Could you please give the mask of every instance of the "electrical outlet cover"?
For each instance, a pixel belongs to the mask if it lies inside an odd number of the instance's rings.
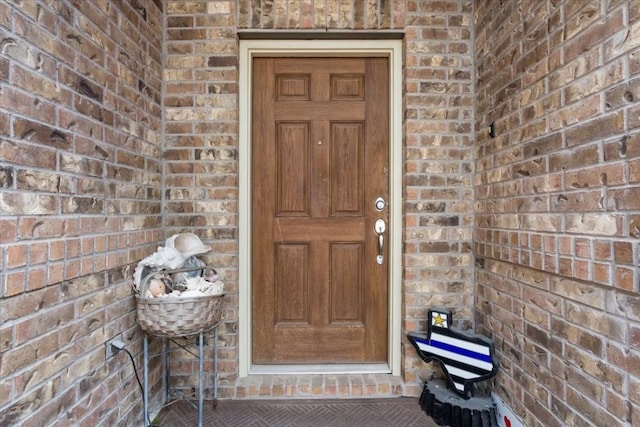
[[[496,393],[491,393],[491,397],[496,406],[496,414],[499,427],[525,427],[521,421],[515,414],[504,402]]]
[[[112,345],[111,345],[113,341],[118,341],[123,342],[122,339],[122,334],[118,334],[118,335],[114,337],[110,340],[105,343],[105,349],[106,353],[105,355],[106,359],[108,359],[112,357],[116,352],[112,347]]]

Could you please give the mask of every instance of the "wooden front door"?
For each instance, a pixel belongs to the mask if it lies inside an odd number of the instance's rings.
[[[342,363],[386,363],[388,359],[388,230],[379,235],[375,230],[376,220],[382,219],[388,228],[388,206],[376,211],[375,202],[380,197],[389,201],[389,67],[387,58],[253,58],[252,85],[252,358],[253,364]]]

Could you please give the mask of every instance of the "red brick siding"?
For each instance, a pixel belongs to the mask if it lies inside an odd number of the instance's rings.
[[[29,1],[0,3],[0,422],[0,425],[138,425],[141,411],[140,393],[125,353],[105,362],[105,341],[122,332],[129,349],[138,357],[141,349],[130,286],[131,266],[154,249],[161,238],[161,176],[162,12],[154,2],[141,0],[133,2],[62,2]]]
[[[628,334],[638,328],[639,283],[637,223],[640,191],[634,172],[639,157],[640,125],[636,119],[638,107],[638,64],[640,24],[637,1],[565,1],[529,2],[474,1],[474,16],[476,87],[476,217],[473,249],[480,263],[476,299],[478,326],[496,341],[503,367],[496,382],[499,394],[523,417],[527,426],[596,425],[634,425],[640,420],[637,392],[640,376],[631,366],[640,356],[638,341]],[[496,138],[489,137],[487,127],[495,121]]]
[[[403,331],[426,331],[427,310],[434,306],[452,308],[459,326],[466,328],[472,327],[473,286],[474,268],[471,247],[473,220],[473,109],[471,14],[471,1],[407,1],[405,8],[405,129],[404,186],[403,285]],[[403,338],[403,373],[407,394],[418,394],[423,380],[441,374],[440,368],[419,359],[413,347]]]

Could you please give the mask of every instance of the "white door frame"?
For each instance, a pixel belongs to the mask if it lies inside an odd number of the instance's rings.
[[[251,359],[252,344],[251,339],[251,189],[251,82],[252,58],[262,56],[376,56],[389,58],[390,100],[390,174],[389,224],[391,240],[389,250],[389,336],[388,365],[385,370],[396,376],[400,375],[401,342],[402,258],[402,63],[402,40],[240,40],[239,73],[239,261],[238,283],[239,287],[238,334],[239,376],[244,377],[252,373],[263,373],[259,367],[252,366]],[[297,373],[312,373],[306,365],[297,366]],[[356,364],[343,372],[362,372]],[[285,368],[282,372],[293,372]]]

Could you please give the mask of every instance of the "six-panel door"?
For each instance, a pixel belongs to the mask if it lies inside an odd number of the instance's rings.
[[[385,363],[388,359],[388,267],[387,252],[388,231],[381,240],[374,227],[376,219],[388,220],[388,207],[380,212],[374,208],[378,197],[389,200],[389,87],[387,58],[254,58],[252,74],[252,290],[252,360],[254,364],[335,363]],[[382,264],[375,261],[382,254]]]

